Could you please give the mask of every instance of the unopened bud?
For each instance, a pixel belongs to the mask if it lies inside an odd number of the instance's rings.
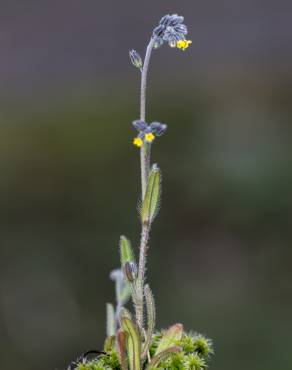
[[[163,43],[163,41],[162,37],[155,37],[155,40],[153,46],[154,49],[158,49]]]
[[[130,49],[129,55],[132,63],[136,68],[140,69],[141,72],[142,70],[143,63],[141,58],[138,52],[133,49],[131,51]]]
[[[142,120],[136,120],[132,122],[132,123],[134,127],[137,131],[144,131],[148,126],[146,122]]]
[[[124,266],[124,273],[129,282],[134,282],[136,280],[137,276],[137,266],[135,262],[126,262]]]
[[[167,125],[165,124],[163,124],[159,122],[153,122],[150,124],[150,128],[153,133],[157,136],[161,136],[166,131],[167,127]]]

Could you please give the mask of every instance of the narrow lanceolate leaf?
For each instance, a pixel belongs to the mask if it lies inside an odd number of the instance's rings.
[[[127,333],[127,349],[129,369],[132,370],[141,370],[141,340],[139,332],[137,327],[131,320],[126,317],[122,317],[121,320],[121,324],[123,331]]]
[[[155,323],[156,315],[154,298],[152,293],[148,284],[146,284],[144,289],[146,301],[148,325],[146,336],[143,348],[142,359],[146,358],[147,354],[148,354],[151,343],[151,342],[155,327]]]
[[[127,333],[125,332],[121,329],[119,329],[117,333],[117,337],[116,341],[118,356],[121,367],[122,370],[127,370],[127,355],[126,351],[127,341]]]
[[[159,343],[156,351],[155,356],[162,352],[162,351],[166,350],[171,347],[175,346],[176,342],[180,340],[182,338],[183,332],[183,325],[179,323],[177,323],[169,328],[164,334],[161,339]]]
[[[116,327],[115,315],[115,311],[113,305],[109,303],[107,303],[106,306],[106,318],[107,320],[106,325],[107,323],[106,329],[107,337],[110,337],[115,335]]]
[[[134,262],[134,254],[131,245],[130,241],[124,236],[121,236],[120,239],[120,253],[121,263],[122,269],[126,263],[127,262]]]
[[[143,224],[151,224],[159,210],[159,206],[161,190],[161,172],[157,165],[154,163],[149,174],[148,182],[145,195],[141,207],[141,220]]]
[[[159,365],[160,362],[165,360],[168,357],[174,353],[178,353],[178,352],[182,351],[182,348],[178,346],[174,346],[172,347],[168,347],[170,348],[166,349],[158,354],[155,355],[151,360],[148,366],[148,368],[151,368],[156,366]]]

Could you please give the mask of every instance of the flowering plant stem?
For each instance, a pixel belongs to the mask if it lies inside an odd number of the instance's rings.
[[[150,223],[143,223],[142,228],[140,246],[139,264],[137,286],[137,299],[135,307],[136,313],[136,318],[138,326],[143,330],[143,321],[144,299],[144,286],[145,280],[146,258],[150,229]],[[140,108],[140,118],[142,121],[146,121],[146,96],[147,78],[149,63],[154,43],[154,38],[152,37],[147,47],[141,75],[141,85]],[[141,168],[142,202],[144,198],[147,186],[150,168],[151,148],[151,143],[144,142],[140,150]]]
[[[132,63],[141,73],[140,119],[132,122],[133,126],[139,132],[133,140],[133,144],[140,148],[141,172],[141,182],[142,188],[140,214],[142,228],[141,233],[139,261],[135,260],[135,254],[129,239],[122,235],[119,242],[121,267],[112,271],[109,276],[116,284],[116,308],[112,303],[107,303],[107,335],[104,345],[104,351],[88,351],[71,363],[66,370],[107,370],[111,369],[120,370],[153,370],[158,369],[179,370],[206,370],[208,358],[213,352],[210,340],[199,334],[189,334],[185,332],[182,324],[176,323],[167,330],[155,331],[156,318],[155,300],[149,285],[145,283],[147,251],[149,244],[149,237],[152,223],[157,215],[159,209],[161,190],[161,171],[157,164],[150,165],[151,143],[166,131],[168,125],[155,121],[148,124],[146,120],[146,90],[148,69],[152,50],[157,49],[166,41],[170,47],[184,50],[191,44],[191,40],[186,40],[187,28],[183,23],[184,17],[173,14],[163,16],[154,31],[147,47],[144,63],[138,52],[133,49],[128,52]],[[132,318],[131,312],[124,306],[132,296],[135,313],[135,318]],[[144,328],[144,308],[147,321]],[[177,300],[174,292],[172,300]]]
[[[143,65],[141,77],[141,85],[140,108],[140,121],[146,121],[146,96],[147,78],[149,63],[154,44],[154,40],[152,37],[146,49],[146,53]],[[141,159],[141,171],[142,193],[142,200],[145,194],[150,166],[150,159],[151,145],[145,142],[142,146],[140,151]]]

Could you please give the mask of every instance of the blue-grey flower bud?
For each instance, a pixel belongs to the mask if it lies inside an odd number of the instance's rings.
[[[129,55],[132,63],[135,67],[141,70],[142,70],[143,63],[141,58],[137,51],[136,51],[133,49],[129,51]]]
[[[180,40],[185,40],[185,36],[187,33],[187,27],[183,23],[185,17],[179,16],[176,13],[171,15],[167,15],[163,17],[160,21],[158,26],[154,29],[153,33],[153,37],[155,38],[154,48],[158,48],[164,41],[168,42],[171,47],[175,47]]]
[[[137,267],[136,263],[132,261],[133,262],[126,262],[124,266],[124,271],[125,275],[129,282],[134,282],[136,280],[137,276]]]
[[[153,35],[159,38],[160,37],[162,37],[166,27],[164,25],[161,25],[157,26],[155,29],[154,27],[153,34]]]
[[[175,14],[172,17],[170,24],[171,26],[175,26],[182,23],[184,21],[184,17],[183,16],[179,16]]]
[[[159,23],[161,25],[168,25],[169,21],[170,21],[171,17],[170,15],[164,15],[166,16],[162,17]]]
[[[144,131],[147,127],[148,126],[147,123],[141,120],[136,120],[132,122],[133,125],[136,130],[140,131]]]
[[[167,125],[165,124],[163,124],[159,122],[152,122],[149,127],[150,127],[151,131],[157,136],[161,136],[166,131],[167,127]]]
[[[176,24],[180,24],[184,21],[184,17],[182,16],[178,16],[177,14],[173,14],[171,15],[167,15],[162,18],[159,23],[159,24],[167,27],[168,26],[173,26],[171,27],[178,25]]]
[[[176,32],[184,34],[187,34],[188,30],[187,32],[187,28],[186,25],[182,24],[177,25],[176,28],[175,26]]]
[[[155,40],[153,46],[154,49],[158,49],[163,43],[163,39],[160,37],[155,37]]]
[[[149,124],[145,129],[144,131],[145,135],[147,133],[151,133],[152,131],[151,127],[150,126]]]

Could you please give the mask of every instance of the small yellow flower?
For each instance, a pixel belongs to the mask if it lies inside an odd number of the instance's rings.
[[[138,147],[141,147],[143,144],[143,140],[139,137],[135,137],[133,141],[133,144]]]
[[[189,47],[190,44],[192,44],[192,40],[179,40],[176,45],[177,47],[178,48],[182,50],[184,50]]]
[[[145,140],[149,143],[151,143],[155,138],[154,134],[152,133],[149,133],[145,134]]]

